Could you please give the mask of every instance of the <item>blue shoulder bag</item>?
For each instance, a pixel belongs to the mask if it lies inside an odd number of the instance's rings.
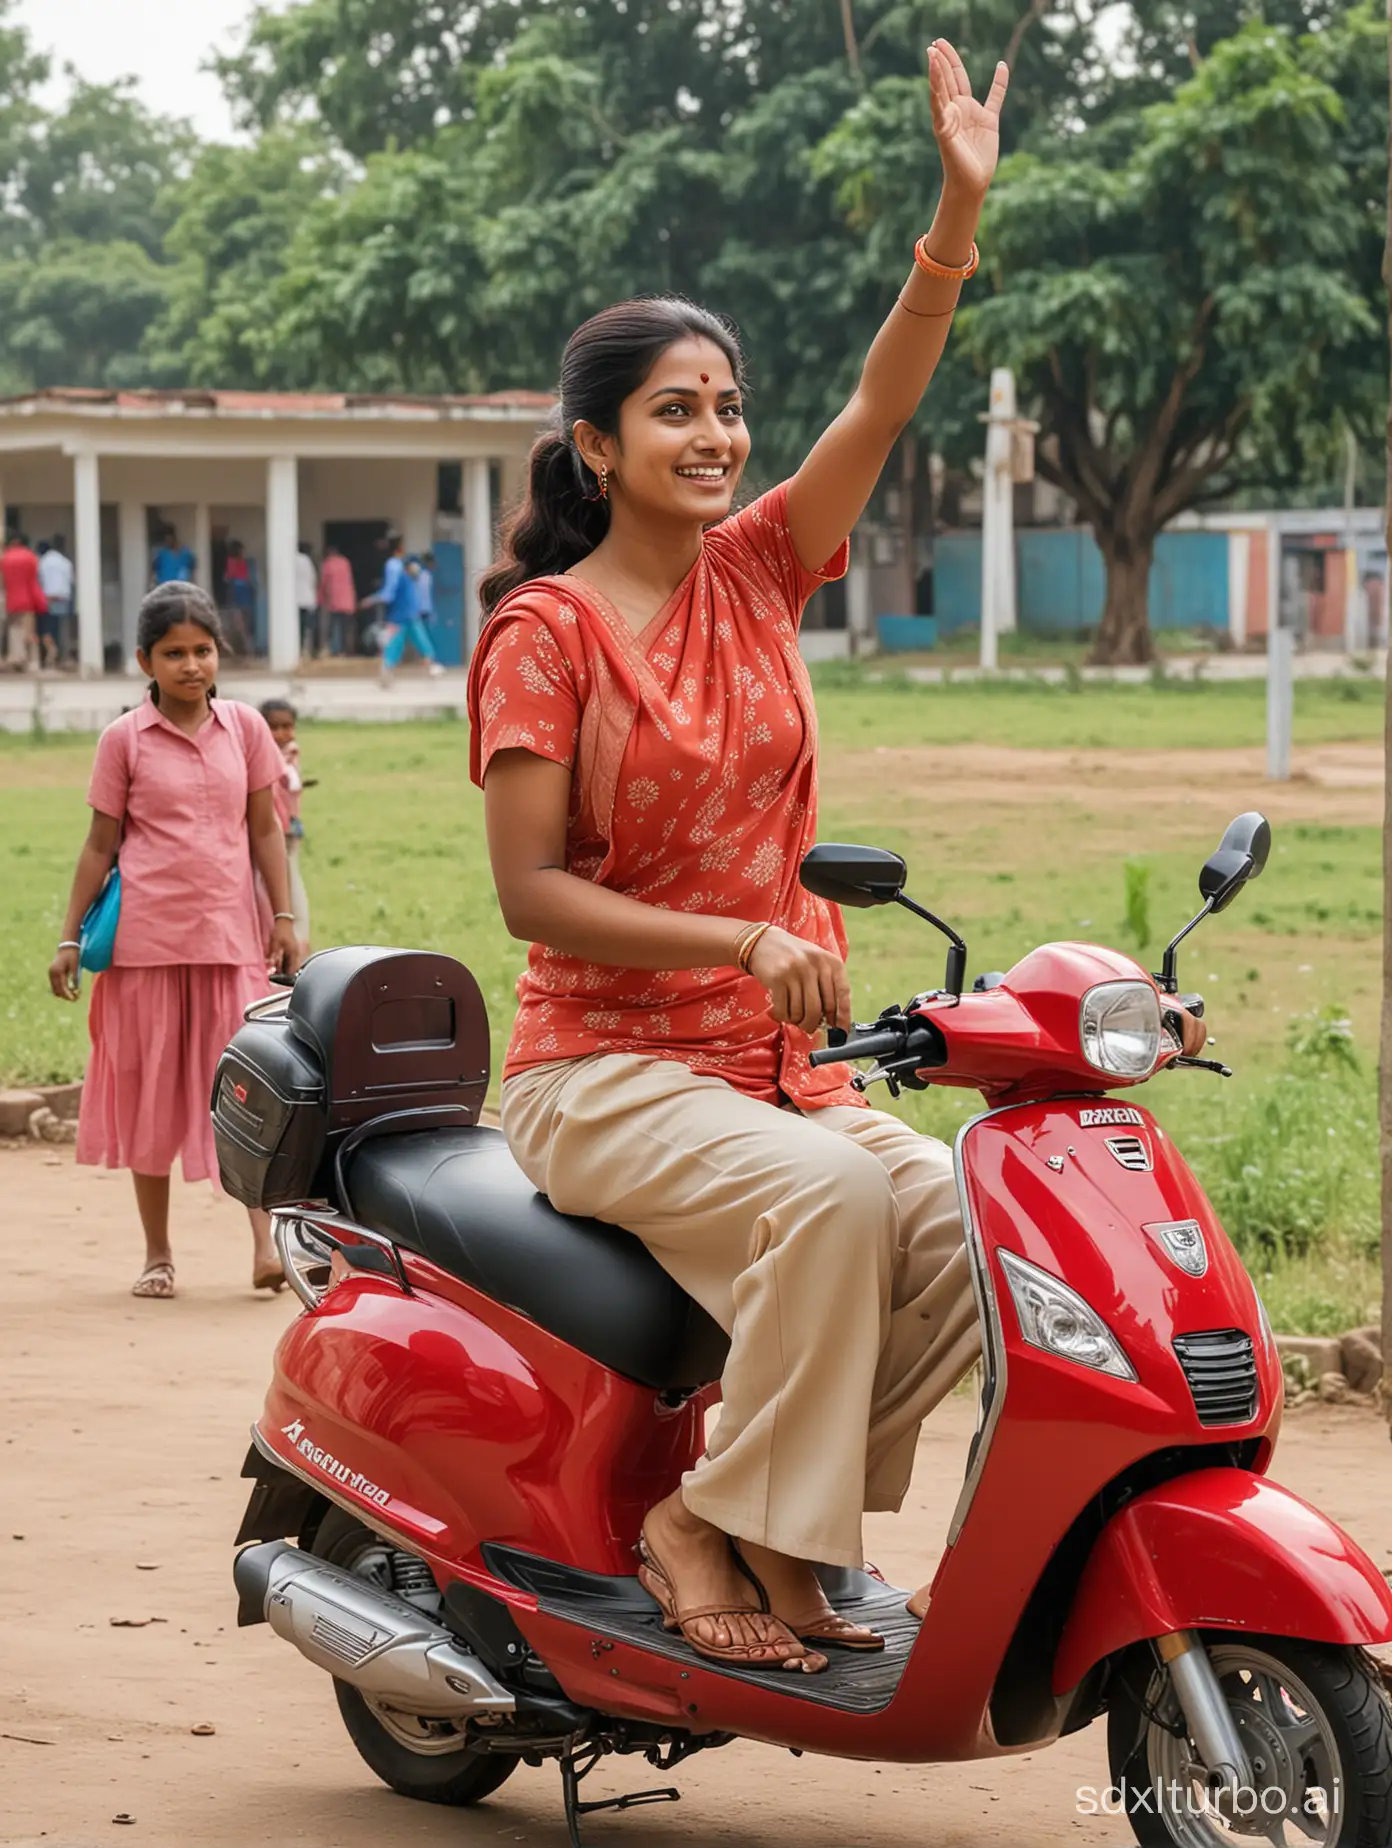
[[[119,865],[113,865],[100,893],[83,916],[79,933],[80,941],[79,966],[95,974],[107,970],[111,964],[120,912],[121,896],[121,879]]]

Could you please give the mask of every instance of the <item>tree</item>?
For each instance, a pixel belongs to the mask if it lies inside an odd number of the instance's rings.
[[[46,386],[108,387],[148,383],[148,367],[142,348],[147,329],[166,304],[169,275],[137,242],[113,242],[97,245],[67,239],[44,244],[26,256],[0,263],[0,325],[4,330],[0,364],[3,389],[14,391]]]
[[[132,78],[105,85],[84,82],[69,69],[70,92],[60,110],[35,122],[16,151],[10,171],[11,216],[26,244],[62,239],[93,244],[135,244],[157,261],[171,221],[166,190],[187,172],[197,141],[186,123],[149,112],[135,96]]]
[[[1385,804],[1383,830],[1384,912],[1379,1072],[1379,1128],[1381,1192],[1382,1350],[1384,1358],[1382,1400],[1385,1413],[1392,1422],[1392,778],[1385,777],[1392,760],[1392,671],[1386,674],[1387,700],[1384,739]],[[1388,193],[1382,276],[1390,304],[1387,324],[1388,358],[1392,360],[1392,190]],[[1389,408],[1384,434],[1386,461],[1385,505],[1388,521],[1385,541],[1392,549],[1392,407]],[[1388,52],[1377,74],[1386,81],[1386,96],[1392,116],[1392,38],[1390,34]],[[1392,22],[1392,0],[1388,0],[1388,18]]]
[[[169,218],[161,203],[166,189],[186,168],[194,140],[187,126],[144,109],[128,81],[107,85],[86,84],[68,70],[68,95],[56,110],[43,111],[35,91],[49,74],[48,60],[33,52],[25,30],[9,23],[9,0],[0,0],[0,153],[7,179],[0,201],[0,387],[11,392],[49,384],[105,385],[141,382],[146,370],[141,351],[144,334],[166,299],[166,276],[158,261]]]
[[[1174,516],[1259,474],[1278,447],[1297,457],[1319,413],[1330,362],[1367,337],[1372,317],[1354,272],[1362,221],[1335,156],[1345,115],[1338,97],[1286,34],[1257,24],[1215,47],[1173,101],[1119,114],[1044,153],[1018,155],[999,175],[982,227],[994,293],[962,316],[963,338],[982,363],[1012,364],[1045,429],[1038,471],[1069,494],[1093,527],[1107,569],[1097,659],[1110,662],[1148,659],[1147,589],[1155,536]]]
[[[304,385],[292,354],[278,354],[268,335],[264,299],[282,273],[301,218],[342,186],[346,169],[315,132],[303,127],[271,130],[249,146],[207,145],[167,200],[174,218],[163,248],[172,261],[167,306],[147,332],[145,347],[153,378],[165,384],[294,388]]]

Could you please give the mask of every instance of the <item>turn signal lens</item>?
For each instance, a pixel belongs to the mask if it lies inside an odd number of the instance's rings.
[[[1081,1004],[1080,1037],[1083,1055],[1094,1068],[1116,1077],[1138,1079],[1150,1076],[1160,1055],[1162,1031],[1159,998],[1154,988],[1144,981],[1118,981],[1097,985],[1086,993]]]
[[[1024,1339],[1030,1344],[1063,1359],[1133,1382],[1139,1377],[1104,1321],[1079,1295],[1057,1278],[1014,1254],[999,1248],[997,1254],[1006,1278]]]

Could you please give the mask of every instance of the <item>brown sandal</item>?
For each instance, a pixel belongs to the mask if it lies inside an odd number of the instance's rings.
[[[172,1261],[158,1261],[146,1266],[132,1287],[131,1293],[135,1298],[166,1300],[175,1297],[175,1274]]]
[[[805,1618],[790,1619],[772,1612],[767,1590],[749,1565],[736,1541],[731,1543],[737,1566],[759,1594],[762,1609],[775,1616],[805,1644],[830,1646],[865,1653],[883,1651],[887,1640],[881,1635],[842,1616],[824,1602],[822,1609],[809,1612]]]
[[[807,1619],[783,1620],[798,1638],[805,1643],[867,1653],[882,1651],[886,1646],[885,1636],[844,1617],[828,1606],[822,1613],[814,1613]]]
[[[827,1667],[826,1659],[806,1650],[802,1655],[781,1657],[754,1653],[778,1647],[782,1637],[755,1644],[732,1643],[725,1647],[707,1643],[689,1632],[686,1626],[702,1619],[734,1618],[755,1614],[768,1615],[767,1606],[755,1612],[748,1607],[717,1605],[681,1610],[678,1606],[673,1582],[642,1534],[639,1543],[640,1563],[638,1580],[662,1610],[665,1630],[679,1632],[686,1643],[700,1656],[725,1665],[764,1670],[784,1669],[793,1672],[816,1673]],[[784,1625],[789,1643],[798,1640]]]

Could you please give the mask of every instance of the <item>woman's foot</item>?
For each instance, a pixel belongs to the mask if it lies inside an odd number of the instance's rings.
[[[877,1632],[844,1618],[830,1606],[810,1562],[740,1540],[737,1550],[767,1598],[768,1609],[804,1642],[819,1646],[828,1645],[867,1653],[884,1649],[886,1639]]]
[[[730,1665],[818,1673],[828,1665],[825,1657],[807,1650],[781,1621],[761,1609],[754,1586],[736,1563],[728,1536],[688,1510],[678,1491],[650,1511],[642,1531],[640,1580],[662,1609],[669,1628],[678,1629],[697,1653]]]
[[[269,1214],[259,1209],[250,1209],[248,1214],[253,1240],[253,1289],[278,1292],[286,1283],[284,1271],[273,1239]]]
[[[167,1300],[175,1296],[175,1275],[172,1260],[159,1259],[148,1263],[132,1287],[131,1295],[138,1298]]]

